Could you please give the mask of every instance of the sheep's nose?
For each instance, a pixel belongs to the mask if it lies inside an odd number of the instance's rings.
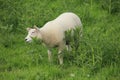
[[[27,41],[27,39],[24,40]]]

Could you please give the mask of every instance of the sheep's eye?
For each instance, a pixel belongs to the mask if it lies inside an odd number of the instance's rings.
[[[36,32],[31,32],[34,33]]]

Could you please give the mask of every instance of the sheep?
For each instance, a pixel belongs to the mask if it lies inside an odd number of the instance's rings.
[[[56,46],[58,49],[58,57],[60,65],[63,64],[63,56],[62,52],[65,48],[66,46],[65,35],[65,31],[72,30],[78,27],[80,27],[82,31],[82,24],[80,18],[75,14],[71,12],[67,12],[65,13],[64,13],[59,16],[55,19],[46,23],[43,27],[39,28],[36,26],[33,27],[35,28],[27,28],[28,34],[26,38],[25,39],[26,42],[31,42],[32,40],[32,38],[36,38],[42,40],[43,43],[47,46],[48,52],[48,60],[51,61],[51,56],[52,58],[51,52],[52,54],[51,49],[52,48]]]

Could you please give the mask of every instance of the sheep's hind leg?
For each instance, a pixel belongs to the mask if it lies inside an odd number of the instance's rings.
[[[58,53],[58,57],[60,65],[64,64],[63,63],[63,55],[61,50],[59,50]]]
[[[58,57],[60,65],[64,64],[63,63],[63,50],[65,49],[65,45],[66,46],[64,41],[63,41],[59,44],[58,51]]]
[[[66,45],[66,50],[68,51],[72,51],[72,49],[70,45]]]
[[[48,51],[48,58],[49,62],[52,62],[52,53],[49,49]]]

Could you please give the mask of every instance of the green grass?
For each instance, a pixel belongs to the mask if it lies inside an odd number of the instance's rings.
[[[118,0],[113,0],[115,1],[109,0],[109,4],[108,2],[107,4],[107,0],[80,0],[76,1],[72,0],[61,0],[63,1],[57,0],[39,0],[41,1],[35,0],[36,1],[30,0],[23,0],[25,1],[14,0],[8,1],[10,0],[3,1],[5,0],[1,0],[0,3],[0,12],[0,48],[0,80],[119,80],[120,78],[120,21],[119,17],[120,17],[119,9],[120,9]],[[57,55],[57,50],[53,48],[53,62],[51,63],[48,62],[47,49],[41,44],[39,42],[27,43],[24,40],[27,34],[26,27],[30,27],[34,25],[35,24],[40,27],[41,27],[47,22],[55,18],[62,13],[68,11],[73,12],[77,14],[81,19],[83,24],[83,36],[80,40],[78,44],[78,50],[75,50],[75,48],[73,45],[73,50],[70,52],[64,51],[64,65],[60,66],[58,62]],[[70,44],[74,45],[74,41]]]

